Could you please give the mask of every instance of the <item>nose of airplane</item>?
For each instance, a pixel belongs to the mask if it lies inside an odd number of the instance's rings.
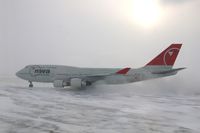
[[[19,77],[20,77],[20,73],[21,69],[20,71],[16,72],[16,76]]]
[[[24,70],[23,69],[19,70],[17,73],[16,71],[16,76],[20,78],[22,78],[22,74]]]

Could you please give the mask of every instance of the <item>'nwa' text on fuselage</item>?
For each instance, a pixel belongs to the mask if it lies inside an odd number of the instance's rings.
[[[50,73],[50,69],[35,69],[34,72],[36,74],[49,74]]]

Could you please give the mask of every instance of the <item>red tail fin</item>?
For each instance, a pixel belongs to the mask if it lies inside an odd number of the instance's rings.
[[[175,62],[177,56],[182,45],[183,44],[171,44],[171,45],[156,57],[145,66],[152,65],[160,65],[169,66],[173,66]]]

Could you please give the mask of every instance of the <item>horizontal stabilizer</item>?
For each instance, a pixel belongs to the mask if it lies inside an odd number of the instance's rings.
[[[165,71],[152,72],[152,74],[165,74],[181,71],[179,70],[187,69],[185,68],[176,68],[178,69],[173,69]]]

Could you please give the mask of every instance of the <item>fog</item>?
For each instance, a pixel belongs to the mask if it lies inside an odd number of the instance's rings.
[[[0,63],[0,75],[5,76],[14,77],[16,71],[29,64],[49,64],[66,65],[84,67],[128,67],[137,68],[144,65],[162,50],[172,43],[184,43],[174,67],[187,67],[187,69],[182,71],[175,76],[165,79],[150,82],[138,83],[136,85],[157,86],[165,86],[165,88],[172,88],[199,89],[198,81],[200,77],[198,67],[200,69],[199,58],[200,19],[199,8],[200,4],[200,0],[159,0],[161,6],[165,13],[157,24],[148,28],[143,27],[132,21],[128,12],[131,7],[127,4],[131,1],[129,0],[118,1],[114,0],[75,0],[71,1],[65,0],[15,0],[0,0]]]
[[[196,133],[200,131],[199,123],[200,121],[200,102],[199,70],[200,66],[198,57],[200,57],[199,47],[200,40],[200,0],[145,0],[148,4],[144,8],[141,4],[144,0],[0,0],[0,132],[31,133],[50,133],[71,132],[75,133],[92,132],[106,132],[147,133],[151,132],[158,133]],[[122,85],[98,85],[90,86],[86,89],[54,88],[52,84],[34,83],[34,88],[28,88],[28,82],[16,77],[15,74],[18,70],[29,64],[50,64],[76,66],[80,67],[117,68],[129,67],[134,68],[142,67],[164,49],[172,43],[184,43],[174,66],[175,68],[184,67],[188,68],[174,76],[158,79]],[[141,9],[151,8],[155,1],[159,8],[154,5],[148,17]],[[132,4],[139,2],[141,8]],[[157,14],[157,19],[152,20]],[[139,20],[143,14],[142,21]],[[139,11],[135,12],[137,7]]]

